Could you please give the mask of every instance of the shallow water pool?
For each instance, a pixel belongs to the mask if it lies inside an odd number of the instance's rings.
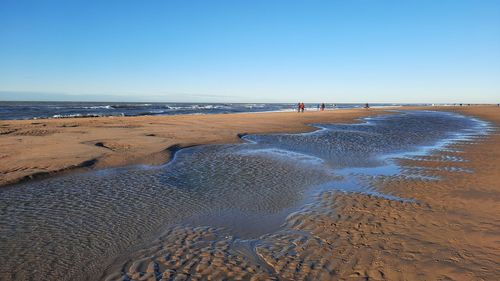
[[[66,175],[24,183],[0,189],[0,280],[84,280],[99,276],[115,258],[139,249],[173,226],[183,224],[225,227],[234,235],[248,239],[272,232],[279,228],[285,217],[311,201],[311,195],[326,190],[336,189],[351,192],[364,192],[397,200],[412,200],[381,193],[370,184],[369,178],[402,173],[393,157],[413,157],[424,155],[458,140],[471,140],[487,133],[489,123],[455,114],[438,112],[417,111],[364,119],[360,124],[317,124],[318,130],[310,133],[254,135],[245,136],[246,143],[225,145],[206,145],[183,149],[177,152],[173,160],[162,166],[134,166]]]

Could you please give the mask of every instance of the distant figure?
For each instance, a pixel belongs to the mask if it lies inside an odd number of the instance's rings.
[[[461,104],[460,102],[459,106],[463,106],[462,102]]]
[[[321,111],[324,111],[326,106],[325,103],[322,103],[321,106]]]
[[[299,112],[300,114],[301,108],[301,102],[299,102],[297,106],[297,112]]]
[[[300,111],[303,113],[305,109],[305,104],[302,102],[300,105]]]
[[[366,103],[364,108],[366,109],[370,108],[368,103]]]

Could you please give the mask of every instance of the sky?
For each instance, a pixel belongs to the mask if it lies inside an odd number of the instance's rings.
[[[168,102],[319,102],[490,103],[500,103],[500,1],[426,0],[279,1],[267,0],[238,1],[98,0],[0,0],[0,100],[153,101]]]

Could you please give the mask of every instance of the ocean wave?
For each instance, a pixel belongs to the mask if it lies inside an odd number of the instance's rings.
[[[110,105],[111,108],[118,109],[130,109],[139,108],[150,107],[153,105],[151,104],[148,103],[144,104],[116,104]]]
[[[55,119],[72,118],[84,118],[101,117],[118,116],[118,117],[122,116],[126,116],[122,113],[116,114],[101,114],[93,113],[85,114],[78,113],[74,114],[56,114],[49,117],[47,118],[51,119]],[[32,119],[42,119],[45,117],[35,117]]]
[[[55,102],[51,103],[37,102],[0,102],[0,120],[30,119],[53,118],[101,117],[102,116],[131,116],[154,115],[198,114],[217,114],[240,113],[279,112],[296,110],[296,104],[288,103],[184,103],[166,102],[162,103],[106,102]],[[337,104],[337,109],[352,108],[364,107],[364,104]],[[404,106],[404,104],[371,104],[369,105],[375,107],[386,106]],[[307,110],[316,110],[317,104],[307,103]]]
[[[91,106],[81,107],[84,109],[116,109],[113,106],[109,105],[103,105],[101,106]]]

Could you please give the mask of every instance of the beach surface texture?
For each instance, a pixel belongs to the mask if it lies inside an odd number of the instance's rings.
[[[91,166],[95,168],[114,167],[133,164],[161,164],[168,161],[172,149],[203,144],[213,144],[241,142],[239,135],[258,133],[288,133],[310,131],[315,129],[308,124],[323,122],[354,122],[355,118],[388,113],[382,110],[349,109],[320,112],[314,111],[299,114],[295,112],[205,115],[144,116],[134,117],[108,117],[28,120],[0,120],[0,186],[24,180],[48,175],[63,171]]]
[[[192,213],[191,220],[167,228],[153,241],[111,254],[105,261],[83,263],[85,257],[75,255],[72,262],[56,260],[48,265],[35,266],[43,263],[23,248],[24,242],[14,246],[5,242],[12,238],[2,237],[0,248],[6,254],[0,255],[0,279],[5,280],[254,280],[498,280],[500,272],[500,108],[492,106],[396,108],[401,111],[410,110],[407,116],[382,119],[386,116],[401,114],[387,109],[356,109],[298,113],[294,112],[204,115],[87,118],[0,121],[0,183],[6,191],[0,195],[16,197],[16,189],[30,191],[75,182],[81,182],[89,186],[100,185],[109,174],[96,174],[96,181],[81,177],[71,177],[30,185],[31,180],[78,169],[97,169],[136,164],[165,164],[179,149],[204,144],[217,144],[203,149],[180,150],[177,161],[163,171],[135,170],[120,172],[123,186],[133,186],[134,174],[143,179],[144,185],[161,186],[174,181],[167,193],[180,199],[175,202],[160,201],[148,206],[147,191],[135,194],[120,211],[123,215],[134,206],[130,202],[138,201],[137,210],[150,209],[150,216],[125,218],[133,229],[133,221],[145,220],[145,228],[162,223],[154,211],[179,203],[177,213]],[[393,155],[392,165],[378,166],[377,162],[355,162],[357,158],[345,159],[346,163],[330,163],[337,174],[325,172],[323,160],[303,155],[319,153],[300,142],[304,139],[319,146],[330,147],[321,136],[343,136],[342,144],[350,151],[363,150],[363,146],[351,148],[345,144],[382,141],[376,149],[392,151],[394,144],[406,142],[407,148],[414,144],[407,139],[426,141],[428,136],[442,137],[431,128],[449,128],[450,124],[463,127],[463,132],[471,132],[466,138],[456,137],[435,150],[413,155]],[[271,188],[249,195],[258,199],[237,201],[249,190],[238,190],[223,178],[246,179],[243,183],[259,184],[259,178],[272,179],[274,174],[275,180],[271,186],[288,186],[289,190]],[[195,188],[206,182],[187,182],[195,174],[209,173],[229,187],[220,193],[225,203]],[[89,240],[93,229],[109,227],[104,235],[112,241],[114,236],[132,237],[112,226],[113,217],[102,214],[103,226],[81,225]],[[364,189],[318,188],[305,203],[296,194],[306,193],[304,186],[323,186],[326,182],[368,186]],[[219,213],[205,218],[203,200],[234,207],[235,211],[248,211],[243,215]],[[298,149],[291,155],[307,165],[268,160],[267,154],[279,155],[291,145]],[[14,226],[6,222],[0,234],[20,231],[19,241],[44,229],[33,228],[23,232],[22,225]],[[29,203],[35,200],[44,205],[42,189],[38,198],[21,198],[18,203],[23,210],[34,210],[38,207]],[[404,131],[405,125],[419,128],[419,132],[406,132],[405,140],[398,141],[397,136],[385,137],[379,133]],[[26,215],[27,211],[16,213],[14,200],[0,201],[1,212]],[[88,247],[100,246],[94,253],[113,249],[106,241],[101,245],[90,241]],[[357,170],[341,171],[353,166],[364,170],[354,183],[347,175],[356,175]],[[238,164],[227,168],[224,175],[217,175],[217,168],[224,163]],[[194,198],[198,200],[196,210],[181,207]],[[219,146],[244,141],[256,147]],[[68,197],[79,198],[81,190],[69,188]],[[259,216],[263,212],[279,221],[279,227],[273,227],[274,221]],[[116,188],[112,195],[106,194],[105,187],[97,190],[105,198],[115,198]],[[365,124],[358,129],[351,127],[365,117]],[[343,153],[332,149],[318,152],[339,155]],[[234,234],[227,226],[232,219],[236,225]],[[309,124],[341,124],[335,126],[313,127]],[[447,115],[424,112],[420,110],[445,111]],[[421,128],[414,122],[430,122],[428,127]],[[76,264],[90,270],[72,271]],[[69,219],[60,225],[80,225]],[[81,233],[70,231],[67,237],[79,237]],[[287,214],[288,205],[301,206]],[[256,226],[259,230],[246,229],[241,224]],[[380,174],[370,177],[370,168]],[[275,170],[258,170],[271,165]],[[55,204],[45,210],[56,209],[61,205]],[[450,123],[437,124],[431,120],[446,121]],[[311,178],[302,178],[305,169]],[[49,242],[32,246],[42,248]],[[218,216],[227,222],[217,223]],[[475,119],[461,121],[462,116]],[[239,163],[249,170],[238,168]],[[299,137],[292,134],[306,132]],[[66,273],[58,268],[69,268]],[[57,242],[57,233],[51,238]],[[69,251],[62,246],[61,253]]]

